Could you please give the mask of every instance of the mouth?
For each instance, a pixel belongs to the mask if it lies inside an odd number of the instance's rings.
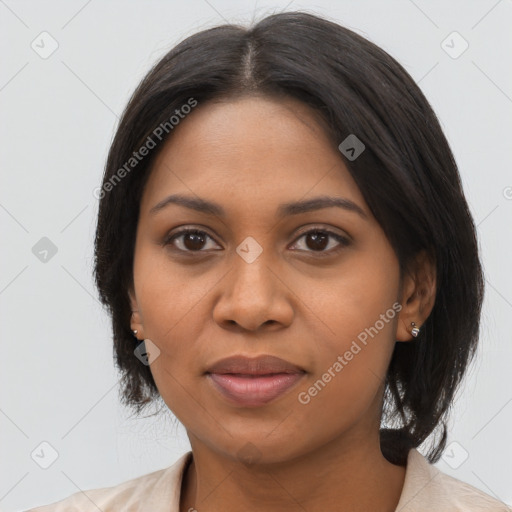
[[[212,383],[217,391],[226,399],[231,403],[241,406],[248,407],[258,407],[266,404],[287,392],[291,388],[305,375],[305,371],[298,373],[251,374],[207,373],[207,377]]]
[[[305,370],[283,359],[268,355],[264,355],[254,358],[243,356],[234,356],[221,360],[209,367],[205,374],[208,380],[223,399],[227,400],[230,404],[245,407],[260,407],[283,395],[298,383],[306,374]]]

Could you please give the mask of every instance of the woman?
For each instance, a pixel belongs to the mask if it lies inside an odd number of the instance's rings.
[[[432,108],[406,71],[387,53],[355,33],[325,19],[296,11],[268,16],[250,29],[226,24],[190,36],[161,59],[141,82],[126,108],[110,150],[102,186],[96,240],[95,276],[101,299],[112,315],[116,362],[123,375],[123,401],[139,412],[160,397],[186,428],[192,450],[168,468],[111,487],[83,492],[34,511],[60,510],[245,511],[331,510],[378,511],[508,510],[505,504],[433,467],[446,446],[446,415],[477,346],[484,283],[475,230],[454,159]],[[425,457],[416,449],[425,442],[429,448]]]

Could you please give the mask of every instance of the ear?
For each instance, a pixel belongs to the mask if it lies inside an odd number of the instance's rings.
[[[416,338],[411,334],[412,328],[411,322],[414,322],[416,327],[421,329],[431,312],[433,308],[435,301],[437,281],[435,262],[424,249],[417,254],[415,262],[411,269],[404,275],[401,290],[401,296],[399,301],[402,306],[399,314],[397,328],[396,341],[403,342],[412,341]]]
[[[139,308],[135,295],[133,285],[129,288],[128,293],[130,302],[131,312],[132,310],[131,318],[130,327],[132,331],[137,330],[137,334],[134,336],[138,339],[141,340],[145,339],[143,326],[142,317],[140,313]]]

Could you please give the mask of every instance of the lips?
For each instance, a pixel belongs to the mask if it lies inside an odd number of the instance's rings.
[[[256,407],[264,405],[282,395],[303,378],[306,373],[303,369],[289,362],[274,356],[264,355],[254,358],[250,358],[242,356],[235,356],[219,361],[208,368],[206,375],[216,391],[220,393],[223,398],[228,400],[232,404],[247,407]]]
[[[262,355],[254,358],[250,358],[245,356],[233,356],[219,361],[208,368],[207,373],[226,374],[259,375],[267,375],[287,373],[287,374],[304,372],[303,369],[287,361],[277,357],[269,355]]]

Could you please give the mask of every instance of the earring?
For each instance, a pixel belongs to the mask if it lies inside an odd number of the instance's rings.
[[[138,332],[137,330],[134,330],[132,331],[134,336],[136,336]]]
[[[419,334],[420,330],[420,328],[416,326],[415,322],[411,322],[412,328],[411,332],[412,336],[416,338]]]

